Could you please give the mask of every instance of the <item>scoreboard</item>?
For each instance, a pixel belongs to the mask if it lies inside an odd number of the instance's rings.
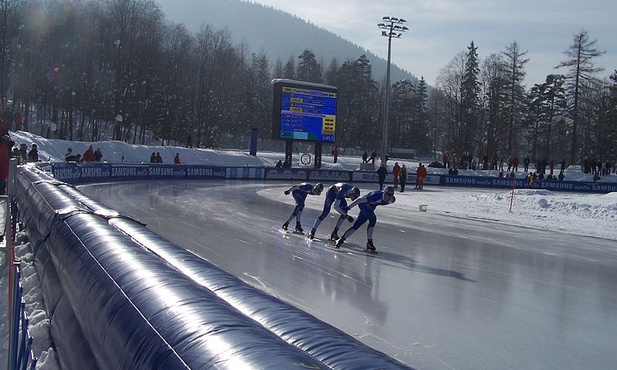
[[[336,87],[325,85],[285,79],[276,79],[272,81],[274,97],[273,102],[273,139],[294,140],[335,143],[336,139],[336,121],[338,92]]]

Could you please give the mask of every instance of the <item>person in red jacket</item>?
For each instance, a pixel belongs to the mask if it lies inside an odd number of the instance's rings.
[[[83,158],[82,156],[84,162],[92,162],[96,161],[96,159],[92,145],[91,144],[85,152],[84,151]]]
[[[393,177],[393,184],[395,189],[397,189],[399,184],[399,174],[401,170],[401,168],[398,163],[399,162],[395,162],[395,166],[394,164],[392,171]]]
[[[420,162],[416,172],[417,179],[416,177],[416,185],[415,189],[423,189],[424,181],[427,175],[427,171],[423,164],[421,163]]]

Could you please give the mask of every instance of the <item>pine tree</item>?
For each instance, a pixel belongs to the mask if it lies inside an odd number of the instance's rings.
[[[362,148],[378,148],[380,135],[376,135],[375,128],[377,127],[378,113],[377,107],[378,95],[377,83],[372,79],[372,68],[366,56],[362,55],[358,60],[345,62],[339,69],[334,80],[334,85],[338,87],[339,95],[339,107],[337,121],[337,144],[346,147],[356,146]]]
[[[505,57],[505,62],[504,66],[507,77],[505,81],[505,93],[507,105],[506,109],[508,117],[508,132],[507,151],[509,155],[517,154],[518,149],[518,139],[522,130],[523,112],[525,104],[525,89],[523,85],[525,74],[524,68],[529,59],[524,58],[527,52],[521,52],[518,43],[514,42],[502,53]]]
[[[465,68],[461,84],[461,110],[460,114],[462,127],[459,138],[463,155],[470,156],[476,154],[477,145],[474,141],[478,132],[478,113],[480,106],[479,95],[480,97],[479,68],[479,58],[477,52],[477,48],[472,41],[468,49],[465,62]]]
[[[565,144],[565,123],[564,116],[567,103],[564,87],[563,87],[565,79],[564,75],[557,75],[553,74],[546,77],[545,83],[534,85],[530,93],[530,107],[529,111],[533,113],[532,121],[534,126],[532,141],[532,160],[536,161],[541,159],[548,160],[552,158],[562,158],[564,154],[562,151]]]
[[[606,51],[600,51],[595,47],[597,40],[590,40],[588,31],[583,30],[574,36],[573,44],[564,53],[569,59],[561,62],[556,68],[566,67],[569,71],[566,75],[568,81],[567,85],[567,89],[571,99],[570,112],[572,120],[572,137],[570,159],[571,163],[576,163],[578,149],[579,124],[582,120],[579,116],[581,100],[584,90],[592,89],[598,80],[593,75],[604,70],[603,68],[595,67],[593,63],[593,58],[603,55]]]
[[[607,88],[607,92],[604,97],[602,105],[602,110],[598,122],[598,147],[603,156],[604,159],[617,159],[617,148],[614,143],[617,142],[617,71],[616,69],[610,77],[611,82]],[[617,163],[613,162],[613,166],[617,165]]]
[[[322,73],[322,69],[319,63],[316,61],[314,53],[308,50],[306,50],[298,57],[300,61],[297,68],[297,79],[303,81],[308,82],[321,83],[323,82]]]

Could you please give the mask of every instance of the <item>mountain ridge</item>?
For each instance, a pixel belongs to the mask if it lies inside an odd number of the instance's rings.
[[[385,79],[387,61],[369,51],[334,33],[293,15],[273,7],[242,0],[183,0],[184,8],[190,6],[194,11],[187,13],[178,7],[175,2],[163,2],[159,1],[159,5],[170,22],[184,24],[191,33],[198,32],[202,25],[210,24],[217,29],[228,29],[235,44],[244,43],[251,53],[259,54],[264,53],[268,58],[272,68],[279,59],[284,65],[292,56],[297,63],[297,57],[307,50],[313,52],[324,70],[329,66],[333,58],[340,64],[346,61],[354,61],[364,54],[370,61],[373,73],[373,78],[379,82]],[[391,81],[408,79],[417,84],[418,78],[412,73],[392,64],[391,69]]]

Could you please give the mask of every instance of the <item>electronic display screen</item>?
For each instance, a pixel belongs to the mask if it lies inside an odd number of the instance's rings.
[[[332,86],[284,79],[276,79],[272,81],[274,90],[273,109],[273,138],[277,139],[310,141],[330,143],[335,143],[336,139],[337,88]]]

